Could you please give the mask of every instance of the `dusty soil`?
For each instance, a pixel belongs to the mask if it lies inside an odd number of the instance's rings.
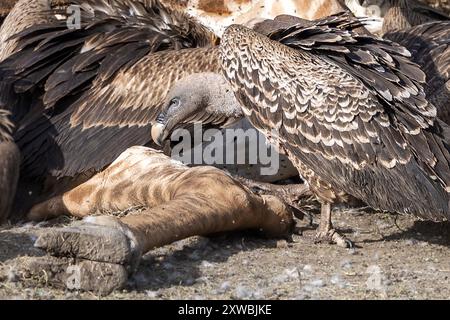
[[[0,286],[0,298],[13,299],[228,299],[391,299],[450,299],[450,223],[437,224],[418,221],[411,217],[389,215],[380,213],[350,212],[341,211],[335,214],[335,225],[356,243],[357,249],[346,249],[324,244],[313,244],[314,231],[304,222],[298,223],[305,228],[303,235],[293,235],[293,243],[284,240],[262,239],[249,233],[229,234],[213,238],[193,237],[150,252],[144,258],[137,272],[129,281],[126,289],[102,298],[93,294],[59,289],[46,285],[36,285],[21,282],[8,267],[16,259],[29,259],[22,257],[44,255],[43,251],[33,248],[33,240],[47,225],[11,227],[0,230]]]

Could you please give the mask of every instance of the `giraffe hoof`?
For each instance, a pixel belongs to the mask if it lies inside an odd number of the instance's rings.
[[[79,222],[67,227],[50,229],[39,236],[35,243],[35,247],[42,249],[54,256],[61,257],[73,257],[92,261],[116,264],[125,266],[131,274],[137,267],[141,254],[140,249],[131,232],[123,225],[117,226],[120,222],[114,218],[108,217],[102,220],[109,221],[109,225],[101,220],[91,220]]]
[[[346,248],[351,249],[349,248],[354,248],[354,245],[352,241],[341,235],[334,229],[330,229],[332,230],[324,231],[318,231],[315,237],[315,243],[323,243],[336,244],[340,247]]]

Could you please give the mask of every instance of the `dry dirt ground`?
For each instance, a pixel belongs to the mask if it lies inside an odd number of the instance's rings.
[[[298,224],[306,228],[302,235],[293,235],[293,241],[262,239],[250,233],[228,234],[213,238],[194,237],[150,252],[144,258],[137,272],[129,281],[126,289],[104,297],[54,288],[50,286],[25,284],[13,276],[14,272],[7,266],[20,256],[33,256],[45,254],[32,246],[34,238],[47,226],[25,226],[4,228],[0,232],[0,298],[7,299],[228,299],[427,299],[450,299],[450,223],[437,224],[418,221],[411,217],[375,213],[342,211],[335,214],[336,226],[356,242],[357,249],[345,249],[323,244],[313,244],[314,231],[303,221]]]

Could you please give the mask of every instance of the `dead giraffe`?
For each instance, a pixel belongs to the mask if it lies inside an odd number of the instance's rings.
[[[53,275],[52,281],[66,283],[67,267],[74,264],[70,260],[55,257],[68,257],[75,258],[75,265],[82,269],[83,285],[80,289],[94,291],[105,294],[122,287],[126,282],[127,276],[135,270],[142,255],[155,248],[195,235],[207,235],[236,230],[253,229],[268,237],[285,237],[292,233],[295,225],[293,218],[293,210],[277,197],[268,195],[258,196],[221,170],[211,167],[189,168],[167,157],[158,151],[143,147],[134,147],[127,150],[105,170],[79,186],[32,208],[28,217],[32,220],[39,221],[65,214],[84,219],[82,222],[68,227],[48,230],[37,239],[35,246],[45,250],[50,253],[53,257],[40,257],[33,259],[20,267],[26,278],[47,270]],[[124,212],[131,209],[135,211],[121,217],[115,217],[114,213]],[[105,274],[103,281],[99,281],[95,275],[100,273]],[[303,192],[308,194],[308,189],[305,185]]]

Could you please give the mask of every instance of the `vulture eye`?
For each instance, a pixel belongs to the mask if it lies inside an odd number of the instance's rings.
[[[174,98],[170,101],[169,108],[177,108],[180,104],[180,99],[178,98]]]

